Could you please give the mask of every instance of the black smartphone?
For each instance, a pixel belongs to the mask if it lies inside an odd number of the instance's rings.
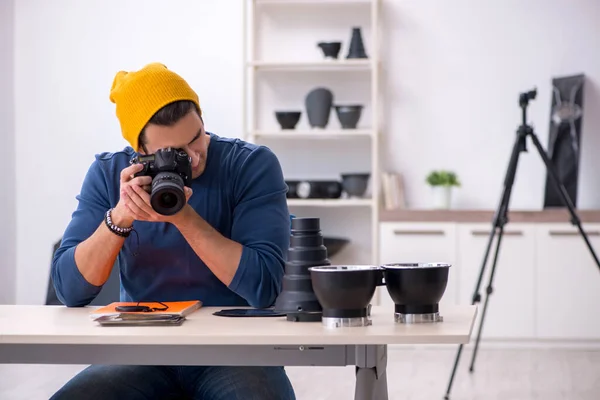
[[[278,313],[271,309],[227,309],[214,312],[213,315],[217,316],[230,317],[283,317],[287,315],[283,313]]]

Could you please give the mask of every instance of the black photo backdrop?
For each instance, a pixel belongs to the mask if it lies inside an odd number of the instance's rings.
[[[585,76],[581,74],[554,78],[552,82],[552,95],[548,151],[548,156],[568,194],[574,206],[577,207],[577,199],[579,168],[583,113],[583,100]],[[544,208],[559,207],[566,207],[563,203],[557,189],[547,172],[544,202]]]

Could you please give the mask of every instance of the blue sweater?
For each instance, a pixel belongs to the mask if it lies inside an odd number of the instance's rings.
[[[134,225],[139,241],[134,232],[128,237],[116,260],[114,268],[120,268],[121,288],[121,301],[168,301],[201,300],[205,306],[240,306],[267,307],[273,304],[281,289],[286,253],[289,246],[290,218],[286,200],[287,188],[278,159],[268,148],[207,133],[211,136],[205,172],[192,183],[193,195],[188,202],[199,215],[224,236],[243,245],[242,259],[229,287],[222,283],[196,254],[174,225],[167,223],[135,221]],[[76,266],[74,256],[76,246],[90,236],[103,221],[105,212],[119,201],[119,175],[135,153],[130,146],[120,152],[98,154],[85,177],[78,197],[78,205],[64,233],[61,245],[54,255],[51,272],[57,296],[62,303],[70,307],[88,305],[102,289],[86,281]]]

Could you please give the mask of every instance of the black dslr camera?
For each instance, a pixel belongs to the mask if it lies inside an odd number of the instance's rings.
[[[180,211],[186,203],[186,199],[184,190],[184,186],[190,187],[192,178],[191,158],[183,149],[165,148],[158,150],[155,154],[147,155],[137,155],[131,160],[131,164],[141,163],[144,167],[141,171],[135,174],[135,176],[150,176],[152,179],[150,198],[153,209],[158,213],[164,215],[173,215]]]

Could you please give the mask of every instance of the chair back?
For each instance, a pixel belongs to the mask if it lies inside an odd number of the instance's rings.
[[[120,283],[119,268],[113,268],[109,277],[109,278],[98,295],[94,299],[90,304],[93,306],[104,306],[114,302],[118,302],[120,299]],[[51,274],[49,274],[48,285],[46,299],[46,305],[63,305],[57,297],[53,283]],[[51,263],[55,253],[60,246],[62,239],[54,244],[51,260]]]

